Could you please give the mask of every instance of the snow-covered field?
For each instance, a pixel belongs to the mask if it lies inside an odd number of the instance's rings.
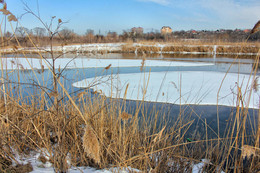
[[[122,50],[122,46],[126,44],[124,43],[100,43],[98,44],[91,44],[73,45],[61,46],[57,46],[53,48],[56,51],[61,51],[65,52],[76,51],[80,52],[81,51],[85,51],[89,52],[96,51],[109,51],[107,52],[116,51],[120,51]]]

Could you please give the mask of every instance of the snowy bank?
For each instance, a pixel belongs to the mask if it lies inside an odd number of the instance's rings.
[[[15,53],[19,52],[28,53],[34,53],[52,51],[66,54],[67,53],[78,53],[76,54],[85,53],[116,53],[114,52],[121,53],[127,52],[136,53],[163,53],[172,54],[176,53],[183,54],[221,54],[221,55],[225,54],[246,55],[257,55],[260,47],[256,45],[239,45],[235,44],[225,45],[216,45],[190,44],[184,43],[180,44],[170,43],[93,43],[91,44],[79,44],[75,45],[55,46],[51,48],[47,46],[48,47],[41,47],[37,48],[33,47],[19,48],[16,49],[12,48],[0,49],[0,53]]]

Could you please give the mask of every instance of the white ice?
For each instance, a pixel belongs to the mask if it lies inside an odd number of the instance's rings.
[[[140,59],[102,59],[80,58],[72,59],[70,58],[61,58],[56,60],[55,65],[56,68],[89,68],[93,68],[106,67],[111,64],[111,67],[138,67],[142,66],[142,60]],[[49,61],[52,65],[52,61],[51,59],[43,60],[45,59],[29,58],[2,58],[2,61],[3,69],[40,69],[42,68],[46,69],[51,66],[50,65],[47,61]],[[161,60],[145,60],[145,66],[156,67],[161,67],[166,66],[164,67],[175,66],[207,66],[212,65],[214,64],[208,63],[196,63],[180,62]]]
[[[188,71],[181,72],[161,72],[141,73],[122,74],[114,75],[112,80],[111,80],[111,76],[107,76],[94,78],[90,78],[74,83],[72,86],[82,88],[92,85],[99,84],[92,88],[98,91],[108,97],[117,98],[123,98],[131,100],[141,100],[154,102],[158,102],[180,104],[214,105],[236,106],[238,104],[241,106],[252,108],[258,108],[259,104],[259,92],[252,91],[250,98],[250,89],[254,80],[252,80],[253,77],[249,75],[231,73],[227,74],[226,78],[224,79],[226,73],[216,72]],[[238,96],[240,92],[243,99],[243,102],[236,103]],[[129,85],[126,96],[125,94],[126,86]],[[112,91],[111,88],[111,81],[112,81]],[[223,79],[223,84],[221,84]]]

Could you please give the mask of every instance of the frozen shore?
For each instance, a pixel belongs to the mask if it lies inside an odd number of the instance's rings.
[[[166,43],[94,43],[90,44],[79,44],[75,45],[55,46],[52,49],[52,51],[65,54],[68,53],[75,53],[79,54],[92,53],[132,53],[141,54],[148,53],[171,54],[176,54],[174,53],[183,54],[214,54],[227,55],[231,54],[236,55],[257,55],[260,47],[251,45],[239,45],[235,44],[229,45],[210,45],[183,43],[184,44]],[[0,49],[0,53],[38,53],[42,53],[46,52],[51,51],[51,48],[47,46],[48,47],[40,47],[36,48],[32,47],[26,48],[18,48],[16,49],[12,48]]]

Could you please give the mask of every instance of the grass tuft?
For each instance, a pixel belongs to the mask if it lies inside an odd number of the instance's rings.
[[[83,146],[84,150],[89,157],[93,159],[96,163],[100,163],[101,159],[100,154],[100,145],[97,137],[93,131],[94,130],[87,125],[85,128],[85,132],[83,136]]]

